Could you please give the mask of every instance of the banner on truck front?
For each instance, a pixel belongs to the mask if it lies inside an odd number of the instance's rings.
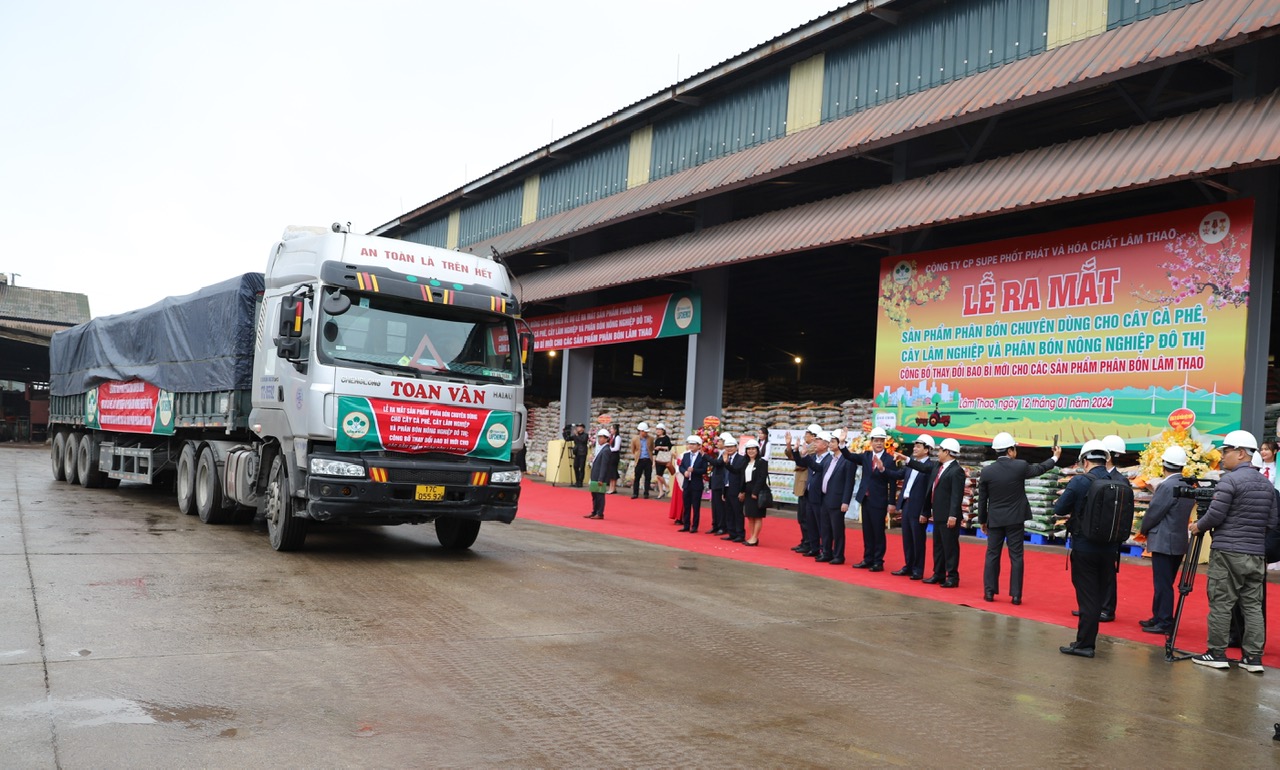
[[[87,392],[85,400],[85,427],[118,432],[172,435],[174,431],[174,411],[173,394],[139,379],[125,382],[114,381],[101,384],[96,388]]]
[[[343,452],[375,451],[386,450],[409,453],[439,451],[479,458],[510,461],[514,418],[512,412],[364,397],[340,396],[338,400],[337,450]]]
[[[1251,199],[1225,203],[882,261],[875,374],[876,425],[911,436],[921,434],[985,443],[997,432],[1009,432],[1020,442],[1073,445],[1111,433],[1145,442],[1170,425],[1219,435],[1240,427],[1253,210]]]

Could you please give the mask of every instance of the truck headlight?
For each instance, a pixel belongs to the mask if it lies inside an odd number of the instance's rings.
[[[522,476],[521,470],[514,470],[502,471],[493,473],[490,478],[490,483],[501,484],[520,484]]]
[[[310,462],[310,473],[314,475],[320,475],[354,477],[366,477],[366,468],[362,465],[329,458],[312,458]]]

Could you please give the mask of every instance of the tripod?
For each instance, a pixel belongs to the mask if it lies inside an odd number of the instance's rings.
[[[557,484],[556,478],[563,472],[562,469],[568,466],[571,478],[574,478],[573,473],[573,465],[572,442],[569,438],[563,441],[559,463],[557,472],[551,480],[551,486],[556,488]]]
[[[1184,558],[1181,568],[1178,586],[1179,596],[1172,625],[1166,637],[1165,650],[1165,658],[1168,663],[1193,658],[1195,654],[1175,649],[1175,642],[1186,597],[1193,592],[1203,540],[1204,533],[1200,532],[1193,536],[1192,544]]]

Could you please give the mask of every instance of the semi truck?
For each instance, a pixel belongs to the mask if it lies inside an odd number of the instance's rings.
[[[272,548],[283,552],[301,549],[311,527],[327,524],[368,525],[433,524],[440,544],[451,551],[471,548],[484,521],[512,522],[516,514],[522,473],[511,459],[525,439],[524,387],[530,382],[533,342],[503,264],[491,258],[386,238],[354,234],[337,223],[330,228],[289,227],[270,251],[265,273],[249,273],[134,311],[99,318],[53,335],[50,348],[50,457],[54,479],[93,489],[127,482],[172,487],[178,510],[211,525],[263,517]]]

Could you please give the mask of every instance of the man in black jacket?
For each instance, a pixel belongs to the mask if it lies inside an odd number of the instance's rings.
[[[1024,566],[1023,557],[1023,546],[1025,538],[1025,521],[1031,518],[1031,509],[1025,490],[1025,480],[1044,474],[1054,467],[1061,453],[1060,447],[1054,447],[1054,455],[1043,463],[1032,465],[1017,457],[1017,445],[1010,433],[1002,432],[993,437],[992,448],[998,455],[997,460],[981,470],[978,483],[978,521],[988,538],[984,572],[984,599],[990,603],[998,593],[1001,555],[1007,542],[1010,561],[1010,575],[1009,592],[1013,605],[1021,604]]]
[[[573,460],[574,486],[579,487],[583,486],[591,438],[587,435],[584,424],[580,423],[575,426],[574,432],[570,438],[573,448]]]
[[[1152,618],[1138,622],[1145,632],[1168,634],[1173,626],[1174,587],[1181,562],[1188,548],[1187,532],[1189,519],[1196,502],[1191,497],[1177,497],[1176,489],[1187,486],[1181,472],[1187,461],[1186,452],[1179,446],[1174,445],[1167,448],[1162,455],[1164,478],[1156,488],[1140,526],[1140,532],[1146,536],[1146,545],[1151,554],[1151,568],[1153,583]]]
[[[913,443],[911,459],[898,453],[894,458],[904,463],[906,470],[904,481],[896,504],[901,513],[904,566],[890,574],[909,577],[913,580],[922,580],[926,550],[926,535],[929,516],[929,483],[938,463],[931,458],[931,452],[935,446],[934,438],[926,434],[920,434]]]
[[[1221,448],[1221,466],[1228,470],[1219,481],[1207,511],[1188,526],[1192,535],[1212,530],[1207,592],[1209,603],[1207,652],[1192,659],[1195,663],[1217,669],[1227,669],[1231,665],[1225,656],[1232,609],[1239,603],[1245,622],[1240,667],[1249,672],[1262,673],[1261,657],[1266,636],[1261,608],[1265,575],[1265,531],[1277,525],[1278,512],[1275,488],[1249,463],[1259,444],[1250,432],[1238,430],[1225,435]]]
[[[1091,440],[1082,445],[1080,458],[1087,472],[1072,478],[1054,504],[1054,516],[1069,520],[1072,543],[1070,554],[1071,577],[1076,593],[1079,619],[1076,640],[1059,648],[1061,653],[1088,658],[1094,658],[1102,603],[1115,579],[1115,565],[1118,559],[1118,544],[1090,540],[1082,535],[1078,520],[1085,509],[1091,486],[1095,480],[1112,480],[1105,466],[1108,454],[1100,441]]]
[[[960,447],[954,438],[946,438],[940,443],[938,464],[929,481],[930,489],[929,507],[933,523],[933,575],[921,582],[939,585],[943,588],[956,588],[959,584],[959,541],[961,510],[965,482],[967,475],[956,460]]]

